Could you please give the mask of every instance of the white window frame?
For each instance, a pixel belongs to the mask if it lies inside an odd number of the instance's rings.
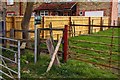
[[[7,5],[14,5],[14,0],[7,0]]]
[[[48,11],[40,11],[40,16],[48,16]]]
[[[45,3],[50,3],[52,1],[50,0],[44,0]]]
[[[13,12],[14,13],[10,12],[12,13],[7,13],[7,16],[14,16],[16,14]]]

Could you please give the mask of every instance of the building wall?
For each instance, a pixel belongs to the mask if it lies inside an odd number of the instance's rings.
[[[93,11],[100,10],[104,11],[104,16],[110,16],[111,12],[110,14],[111,9],[111,5],[110,2],[79,2],[77,5],[77,11],[76,15],[79,15],[79,12],[82,11],[82,12],[89,11]]]
[[[6,9],[7,9],[6,12],[15,12],[15,16],[19,16],[21,14],[19,13],[23,14],[20,16],[23,16],[24,15],[26,6],[26,2],[22,3],[24,2],[21,2],[21,10],[20,7],[20,2],[14,2],[14,5],[12,5],[8,6],[5,2],[3,3]],[[37,2],[39,3],[35,3],[33,7],[33,9],[39,6],[41,3]],[[21,12],[20,12],[20,11],[21,11]]]
[[[111,20],[111,25],[114,25],[114,21],[115,21],[115,25],[117,25],[118,13],[118,0],[112,0],[112,7]]]
[[[2,11],[2,2],[0,0],[0,11]]]
[[[118,4],[118,15],[120,18],[120,1]]]
[[[16,2],[12,5],[7,5],[7,3],[5,2],[3,3],[6,9],[7,14],[9,12],[14,12],[16,14],[14,15],[19,15],[19,4],[20,3]]]

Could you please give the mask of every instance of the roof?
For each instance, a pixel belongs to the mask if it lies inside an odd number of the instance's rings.
[[[56,2],[52,3],[54,2],[50,3],[44,3],[42,4],[38,7],[34,9],[34,11],[41,10],[56,10],[57,8],[57,10],[70,9],[77,3],[75,2],[60,2],[62,3],[58,2],[60,3]]]

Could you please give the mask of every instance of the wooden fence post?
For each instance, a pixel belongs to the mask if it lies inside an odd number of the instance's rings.
[[[16,29],[16,18],[18,18],[14,16],[13,19],[13,28]]]
[[[14,39],[15,37],[15,31],[12,27],[12,29],[10,29],[10,38]],[[10,44],[16,44],[14,42],[10,41]]]
[[[68,54],[68,25],[65,25],[63,37],[64,44],[63,42],[64,45],[63,46],[63,61],[66,62],[67,62]]]
[[[15,31],[12,27],[12,29],[10,29],[10,38],[15,38]]]
[[[43,15],[42,19],[42,23],[43,27],[41,28],[45,28],[45,17]],[[44,31],[42,31],[42,38],[44,38]]]
[[[90,16],[88,20],[89,20],[88,32],[89,35],[91,32],[91,19]]]
[[[73,33],[75,37],[75,35],[76,29],[75,31],[75,26],[73,26]],[[75,25],[75,22],[73,20],[73,25]]]
[[[100,30],[101,31],[103,31],[103,26],[102,28],[103,24],[103,21],[101,16],[100,23],[100,27],[101,25]]]
[[[50,37],[52,40],[54,46],[54,42],[53,35],[54,37],[53,33],[52,28],[52,23],[51,21],[49,25],[50,31]]]
[[[37,29],[37,54],[40,55],[40,29]]]
[[[72,25],[71,15],[69,18],[69,29],[68,27],[69,33],[68,31],[70,38],[71,36],[72,30],[71,26],[72,28],[71,24]]]
[[[0,36],[5,37],[6,37],[6,32],[5,21],[1,21],[0,24],[1,29],[0,27],[1,30],[0,31],[1,31]],[[6,40],[1,40],[2,42],[2,46],[5,47],[6,47],[6,42],[7,44]],[[3,50],[3,49],[2,48],[2,50]]]
[[[113,22],[113,26],[115,26],[116,25],[116,21],[114,20]]]
[[[120,26],[120,21],[118,19],[117,24],[117,26]]]
[[[91,21],[93,22],[89,25],[93,25],[91,26],[90,27],[90,33],[91,35],[94,31],[94,28],[93,23],[94,25],[94,20]]]

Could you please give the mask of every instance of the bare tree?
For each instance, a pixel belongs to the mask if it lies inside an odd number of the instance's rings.
[[[33,8],[33,6],[34,2],[27,2],[26,8],[24,16],[22,20],[21,26],[24,31],[25,29],[25,32],[23,32],[23,39],[28,39],[28,33],[26,32],[29,28],[29,24],[32,12]]]

